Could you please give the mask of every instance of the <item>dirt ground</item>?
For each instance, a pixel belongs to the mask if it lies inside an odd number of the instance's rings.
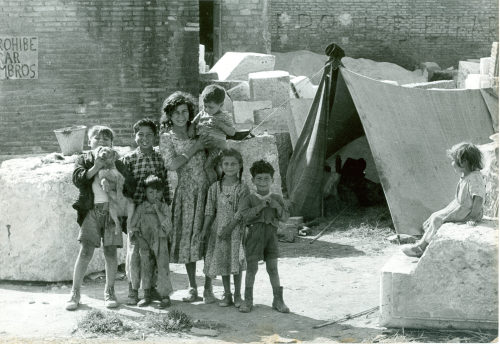
[[[172,282],[176,291],[172,296],[173,304],[171,308],[181,310],[195,319],[214,322],[218,325],[218,336],[211,338],[186,332],[176,333],[161,333],[145,328],[118,335],[99,335],[85,333],[77,328],[78,321],[92,309],[104,310],[103,299],[104,280],[100,277],[94,280],[86,278],[82,291],[82,304],[77,311],[69,312],[63,309],[71,287],[69,282],[64,284],[36,285],[24,283],[0,282],[0,342],[114,342],[135,341],[181,343],[231,342],[240,343],[262,342],[267,343],[293,343],[365,342],[390,341],[410,341],[407,337],[398,336],[378,326],[378,312],[314,330],[313,326],[332,319],[337,319],[375,307],[379,302],[379,271],[392,254],[400,248],[384,239],[394,232],[387,225],[387,215],[382,208],[371,209],[369,219],[361,215],[353,218],[351,213],[335,221],[331,230],[311,245],[312,236],[299,238],[293,243],[280,243],[279,271],[284,291],[284,299],[291,310],[291,314],[281,314],[271,308],[272,292],[264,265],[260,265],[254,288],[254,310],[248,314],[241,314],[235,307],[222,308],[214,304],[206,305],[201,302],[192,304],[183,303],[181,299],[187,293],[187,277],[183,265],[171,264]],[[146,308],[131,307],[124,305],[113,311],[121,318],[131,323],[139,323],[146,314],[165,312],[156,303]],[[118,300],[124,302],[128,291],[127,283],[122,273],[115,287]],[[214,291],[217,297],[222,297],[223,290],[220,278],[214,281]],[[197,274],[199,278],[199,291],[201,295],[203,281],[202,264],[198,265]],[[315,235],[329,220],[313,229]],[[490,334],[491,339],[495,338],[496,334]],[[413,337],[411,341],[419,342]]]

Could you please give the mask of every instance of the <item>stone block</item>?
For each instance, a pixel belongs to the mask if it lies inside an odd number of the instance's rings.
[[[461,329],[477,330],[482,329],[498,329],[498,232],[496,221],[484,221],[473,227],[464,224],[444,223],[420,259],[407,257],[400,251],[388,261],[381,271],[380,325],[386,327]]]
[[[289,125],[289,129],[292,140],[292,145],[294,148],[297,140],[301,133],[306,120],[310,109],[314,99],[300,98],[290,99],[291,115],[292,113],[293,123],[295,125]],[[295,130],[295,135],[292,135],[292,130]],[[295,140],[292,138],[295,137]]]
[[[488,74],[491,78],[498,78],[499,74],[499,67],[498,69],[499,63],[499,50],[498,46],[499,46],[498,42],[493,42],[492,44],[491,53],[490,55],[491,59]]]
[[[316,93],[317,87],[315,88],[308,77],[302,76],[297,76],[299,77],[291,78],[290,82],[298,98],[314,98]]]
[[[235,101],[246,101],[250,100],[249,82],[244,81],[242,82],[236,86],[228,90],[227,93],[232,100]]]
[[[458,73],[457,78],[457,88],[466,88],[465,81],[467,77],[467,75],[472,74],[479,74],[480,70],[480,67],[478,62],[463,61],[459,61]]]
[[[258,135],[266,132],[270,134],[273,133],[289,132],[289,128],[288,123],[291,119],[291,110],[288,104],[282,107],[261,109],[254,111],[254,121],[255,125],[254,134]]]
[[[233,101],[234,117],[234,123],[249,123],[254,124],[254,111],[259,110],[268,109],[272,109],[272,102],[267,100],[262,101]]]
[[[329,58],[323,53],[320,54],[305,50],[299,50],[301,51],[282,52],[272,52],[276,57],[275,69],[287,71],[291,74],[298,76],[303,75],[307,76],[311,79],[313,83],[318,84],[321,80],[322,74],[322,69]]]
[[[273,104],[273,107],[278,107],[283,105],[290,99],[290,82],[289,73],[284,71],[272,71],[268,72],[249,73],[250,98],[253,100],[272,100]]]
[[[80,246],[77,240],[79,229],[76,219],[76,211],[71,207],[79,192],[72,182],[72,174],[76,155],[59,160],[53,160],[36,157],[13,159],[4,161],[0,167],[0,227],[0,260],[2,264],[0,271],[0,280],[45,281],[68,281],[72,279],[74,265]],[[96,249],[86,274],[104,270],[104,260],[102,249]],[[119,263],[124,263],[126,249],[118,249]],[[126,246],[126,237],[124,237],[124,246]]]
[[[489,71],[491,62],[492,62],[492,58],[490,57],[486,57],[484,58],[480,58],[480,72],[478,72],[482,75],[489,75]]]
[[[492,83],[492,82],[491,78],[487,75],[475,74],[468,74],[465,80],[465,88],[468,89],[474,89],[487,88],[491,87]]]
[[[414,88],[429,89],[456,89],[456,82],[453,80],[441,80],[437,81],[427,82],[421,83],[417,83],[401,85],[404,87]]]
[[[493,135],[492,136],[493,142],[478,146],[483,155],[483,168],[481,171],[484,177],[486,188],[486,195],[484,205],[484,216],[498,218],[499,206],[498,200],[499,190],[499,166],[498,162],[499,150],[498,133]]]
[[[270,71],[274,70],[275,58],[273,55],[243,52],[226,52],[212,68],[209,72],[216,72],[219,76],[218,80],[248,80],[248,74],[253,72]]]
[[[251,180],[250,168],[254,162],[263,159],[270,163],[275,170],[271,191],[282,195],[282,183],[279,164],[279,155],[275,137],[270,135],[262,135],[246,140],[240,141],[228,140],[227,143],[228,147],[236,149],[242,154],[244,168],[242,180],[253,190],[256,190]]]

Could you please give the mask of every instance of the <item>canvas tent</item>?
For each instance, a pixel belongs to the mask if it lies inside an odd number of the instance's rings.
[[[327,63],[316,95],[290,161],[287,173],[287,187],[292,205],[292,214],[313,218],[321,215],[322,182],[325,159],[349,142],[362,135],[366,135],[397,233],[421,234],[421,224],[432,212],[445,206],[453,198],[458,177],[453,170],[445,151],[458,142],[469,141],[480,144],[489,142],[489,136],[499,129],[495,128],[499,105],[485,99],[484,91],[459,89],[449,90],[407,88],[371,79],[342,67],[336,68],[333,57]]]

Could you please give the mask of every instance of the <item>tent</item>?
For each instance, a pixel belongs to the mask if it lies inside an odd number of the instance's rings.
[[[421,224],[432,212],[442,208],[453,198],[458,177],[451,166],[445,151],[458,142],[467,141],[482,144],[489,142],[489,137],[497,130],[498,101],[491,101],[491,92],[463,89],[424,89],[403,87],[375,80],[355,73],[341,66],[340,57],[327,54],[331,57],[327,63],[316,95],[288,166],[286,180],[293,214],[312,218],[321,216],[322,184],[325,159],[349,142],[365,134],[369,144],[397,233],[421,235]]]

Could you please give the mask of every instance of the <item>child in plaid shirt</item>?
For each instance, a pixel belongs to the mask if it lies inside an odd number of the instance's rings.
[[[166,172],[162,158],[158,150],[153,148],[158,135],[156,124],[150,119],[145,118],[135,123],[133,127],[135,135],[135,141],[138,147],[133,151],[122,158],[123,162],[135,179],[137,184],[133,199],[136,206],[142,203],[146,198],[146,193],[145,180],[150,175],[155,175],[159,177],[165,186],[163,192],[163,199],[170,205],[170,191],[168,185]],[[140,264],[139,247],[131,243],[130,231],[129,231],[127,242],[126,271],[129,282],[129,293],[127,303],[129,305],[135,305],[139,302],[138,291],[140,284]],[[153,286],[149,292],[154,299],[156,294],[156,290]]]

